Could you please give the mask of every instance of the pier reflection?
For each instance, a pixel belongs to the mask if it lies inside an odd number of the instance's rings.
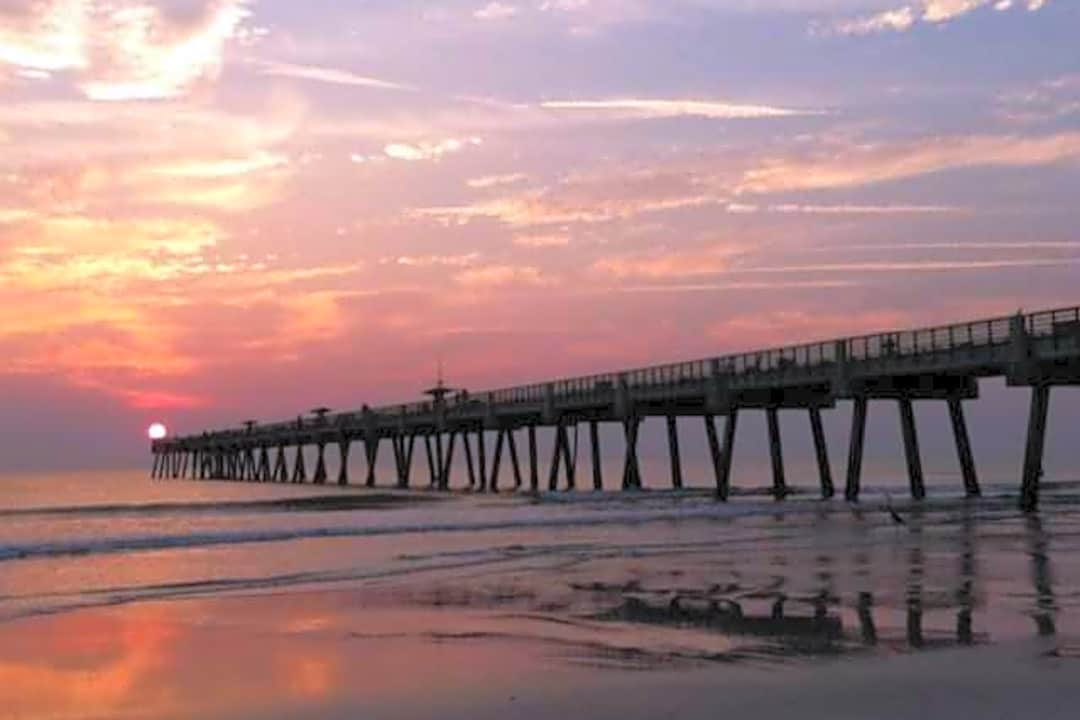
[[[1035,606],[1032,613],[1038,635],[1043,637],[1056,636],[1056,606],[1053,588],[1053,581],[1049,556],[1049,538],[1044,529],[1042,519],[1035,514],[1026,518],[1027,539],[1032,570],[1032,582],[1035,589]]]
[[[904,546],[898,557],[902,565],[883,574],[880,555],[862,546],[848,552],[853,571],[846,587],[831,571],[838,555],[817,554],[811,592],[793,592],[792,587],[807,587],[797,580],[798,560],[773,557],[768,567],[785,574],[774,577],[767,589],[717,583],[702,592],[642,593],[640,586],[620,598],[617,605],[593,615],[593,619],[659,627],[706,630],[735,639],[733,646],[745,651],[796,656],[852,654],[871,651],[918,652],[991,644],[994,633],[1010,638],[1016,637],[1016,622],[1001,622],[1019,611],[1033,618],[1036,637],[1056,636],[1059,610],[1051,565],[1051,539],[1038,515],[1019,521],[1013,526],[1022,536],[1026,553],[1015,558],[1022,562],[1026,556],[1030,571],[1010,577],[1008,594],[998,588],[980,588],[979,523],[976,507],[963,507],[953,526],[956,532],[943,539],[939,529],[927,530],[921,510],[912,509],[900,540]],[[1009,608],[1014,598],[1029,598],[1030,606]],[[889,575],[895,577],[899,593],[889,589]],[[738,641],[747,639],[759,641],[758,646]]]

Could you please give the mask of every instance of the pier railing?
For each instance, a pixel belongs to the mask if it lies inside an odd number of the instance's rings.
[[[680,362],[570,378],[480,392],[459,392],[448,397],[446,409],[450,415],[468,411],[479,403],[496,408],[610,398],[621,388],[631,393],[700,385],[715,379],[739,386],[757,379],[792,379],[824,376],[841,362],[849,372],[857,373],[861,366],[877,368],[884,362],[918,364],[922,359],[973,359],[981,352],[1002,348],[1015,342],[1018,326],[1028,340],[1048,341],[1052,349],[1080,350],[1080,306],[925,328],[884,332]],[[433,401],[376,407],[327,415],[319,419],[306,418],[257,426],[260,432],[291,431],[300,426],[355,426],[372,412],[382,417],[399,417],[404,420],[433,413]],[[246,430],[233,430],[216,436],[242,435]]]

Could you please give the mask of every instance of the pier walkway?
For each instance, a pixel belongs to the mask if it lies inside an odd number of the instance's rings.
[[[545,428],[555,439],[546,477],[548,490],[577,488],[577,428],[588,426],[593,489],[603,490],[598,424],[620,423],[626,438],[621,488],[629,490],[643,487],[637,449],[640,425],[647,416],[667,419],[671,487],[683,487],[677,418],[700,417],[705,425],[718,498],[727,501],[731,486],[731,459],[740,412],[753,410],[766,412],[774,494],[780,500],[788,494],[778,413],[806,411],[816,451],[821,496],[835,495],[821,413],[841,402],[854,403],[843,494],[851,502],[859,498],[868,402],[885,400],[898,403],[911,496],[919,500],[926,494],[913,401],[947,402],[966,493],[979,495],[979,482],[964,415],[964,402],[978,397],[980,378],[1004,377],[1009,386],[1030,388],[1031,404],[1020,490],[1021,506],[1029,511],[1037,506],[1050,394],[1053,386],[1080,385],[1080,308],[1076,307],[923,329],[894,331],[480,392],[452,391],[440,385],[429,392],[429,401],[335,413],[323,410],[293,420],[163,439],[152,444],[154,477],[327,483],[326,447],[336,446],[341,459],[337,483],[349,484],[348,459],[352,444],[361,442],[367,462],[366,486],[376,486],[376,461],[381,446],[388,441],[394,454],[395,486],[407,489],[413,479],[416,444],[423,447],[428,485],[449,491],[456,447],[464,452],[468,486],[479,491],[497,491],[501,462],[508,455],[516,487],[539,491],[541,470],[536,433]],[[316,447],[315,467],[309,478],[302,448]],[[495,436],[489,468],[487,435]],[[522,433],[526,452],[517,452]]]

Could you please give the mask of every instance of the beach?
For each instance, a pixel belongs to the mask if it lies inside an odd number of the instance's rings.
[[[1080,584],[1076,487],[1055,484],[1038,516],[1023,516],[1005,496],[973,501],[944,497],[917,504],[893,501],[906,524],[896,524],[873,494],[857,506],[806,499],[782,503],[746,497],[724,506],[703,493],[543,497],[347,491],[218,483],[150,483],[134,476],[103,479],[113,503],[80,496],[74,505],[39,504],[34,490],[10,493],[0,544],[0,718],[279,718],[714,717],[727,710],[762,717],[1026,717],[1073,717],[1080,646],[1075,620]]]

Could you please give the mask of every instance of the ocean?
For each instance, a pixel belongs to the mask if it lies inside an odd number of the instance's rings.
[[[871,705],[851,699],[888,680],[942,689],[976,671],[1012,674],[1016,702],[1040,703],[1043,716],[1062,717],[1063,705],[1039,700],[1049,692],[1077,696],[1080,583],[1080,483],[1056,482],[1048,487],[1040,514],[1025,517],[1015,509],[1014,486],[989,484],[978,502],[942,493],[919,505],[869,490],[858,505],[800,497],[780,503],[755,495],[720,504],[705,491],[670,492],[477,495],[242,483],[148,480],[143,471],[7,477],[0,495],[0,718],[347,717],[547,717],[574,711],[576,717],[711,717],[722,706],[784,716],[783,692],[800,683],[844,688],[797,715],[870,717]],[[995,685],[979,697],[947,692],[935,702],[963,717],[1005,688]],[[873,717],[909,717],[925,710],[913,690]]]

